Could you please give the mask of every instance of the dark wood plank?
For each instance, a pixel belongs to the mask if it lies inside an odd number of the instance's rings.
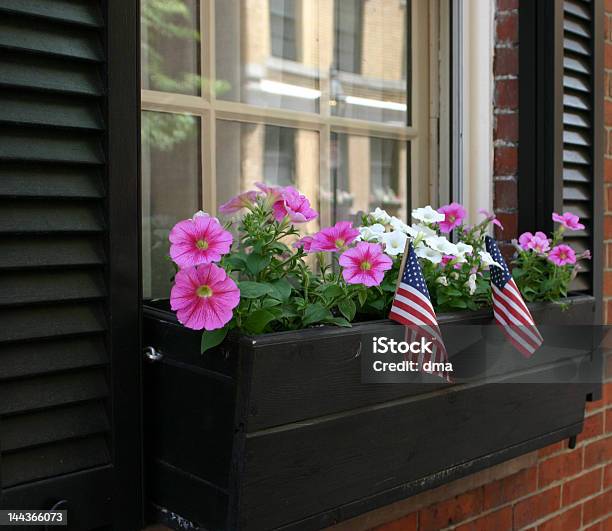
[[[78,438],[107,432],[110,428],[103,401],[72,405],[46,411],[7,417],[2,420],[2,452],[9,452],[59,441]]]
[[[27,450],[12,452],[3,452],[2,471],[3,489],[48,477],[58,476],[69,473],[110,463],[110,455],[106,439],[100,435],[72,441],[63,441]]]
[[[4,382],[0,391],[0,415],[16,414],[28,411],[35,411],[66,404],[104,398],[109,395],[104,370],[95,369],[87,371],[82,370],[64,374],[41,376],[25,380]]]
[[[12,52],[4,51],[0,60],[0,86],[15,87],[28,90],[56,92],[68,94],[87,96],[101,96],[104,91],[98,70],[94,64],[82,63],[71,63],[59,58],[33,56],[19,52]]]
[[[51,338],[72,335],[78,335],[102,332],[106,330],[106,320],[101,306],[95,303],[85,304],[74,304],[32,308],[22,307],[0,310],[0,322],[4,323],[0,330],[0,343],[43,338]]]
[[[105,60],[98,34],[87,30],[76,30],[68,31],[63,27],[48,21],[41,21],[33,25],[24,24],[23,17],[5,14],[0,18],[0,46],[5,48],[73,59],[99,62]]]
[[[499,449],[522,443],[539,436],[583,421],[584,388],[561,385],[494,385],[478,387],[458,393],[445,393],[421,402],[409,400],[405,403],[393,403],[256,433],[247,436],[244,479],[242,493],[242,525],[244,529],[270,528],[351,502],[446,469],[457,464],[481,457]]]
[[[99,334],[91,337],[63,338],[58,340],[11,344],[0,346],[0,381],[4,381],[29,376],[57,372],[72,369],[101,366],[108,362],[107,355],[103,339]]]
[[[101,26],[103,22],[101,13],[97,3],[85,0],[55,0],[51,2],[44,0],[4,0],[0,6],[0,10],[6,12],[32,16],[59,22],[63,24],[76,24],[91,27],[97,27]]]
[[[95,202],[64,202],[53,198],[47,201],[27,200],[18,200],[1,199],[0,204],[0,234],[57,233],[101,232],[104,228],[101,205]]]
[[[35,271],[4,272],[0,279],[0,306],[22,305],[35,303],[62,302],[100,299],[106,295],[102,271],[94,269],[81,271],[77,270],[61,270],[45,272]]]
[[[109,466],[97,468],[31,483],[3,490],[2,507],[7,508],[32,509],[32,507],[49,508],[59,500],[66,500],[70,513],[70,521],[67,531],[80,531],[98,528],[112,523],[113,517],[112,508],[112,487],[113,467]]]
[[[97,235],[73,236],[56,235],[53,237],[32,235],[27,237],[8,237],[0,238],[0,269],[22,269],[82,266],[100,266],[106,262],[101,240]]]

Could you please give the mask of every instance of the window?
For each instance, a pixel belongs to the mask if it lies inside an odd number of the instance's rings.
[[[296,20],[296,3],[299,0],[269,0],[270,18],[270,29],[271,51],[272,56],[295,61],[297,60]]]
[[[438,88],[435,68],[430,69],[431,37],[437,14],[428,0],[170,0],[142,0],[143,126],[143,259],[145,298],[168,298],[172,271],[165,257],[168,231],[178,219],[184,219],[200,208],[212,213],[232,195],[252,187],[257,180],[280,185],[292,184],[308,196],[321,215],[303,230],[312,232],[342,219],[355,219],[378,205],[407,220],[411,201],[418,205],[429,201],[437,187],[436,142],[432,142],[430,121],[437,118],[437,99],[430,96]]]

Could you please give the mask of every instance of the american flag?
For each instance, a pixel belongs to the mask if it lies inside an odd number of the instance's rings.
[[[442,339],[436,316],[430,298],[428,289],[411,241],[403,259],[397,286],[390,312],[389,318],[406,326],[406,341],[420,341],[423,336],[426,341],[432,341],[432,354],[427,353],[409,354],[410,360],[419,364],[419,368],[423,368],[423,363],[430,361],[436,363],[448,363],[448,355]],[[437,375],[451,381],[448,371],[432,371]]]
[[[529,358],[541,346],[543,339],[512,277],[495,240],[489,236],[485,236],[486,250],[501,267],[490,265],[490,271],[494,316],[496,321],[508,339],[525,357]]]

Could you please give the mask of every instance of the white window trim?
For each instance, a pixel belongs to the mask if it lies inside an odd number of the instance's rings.
[[[457,14],[454,31],[459,31],[459,37],[456,41],[458,50],[454,57],[456,68],[454,77],[459,86],[454,96],[455,109],[453,122],[455,142],[453,172],[453,200],[463,203],[472,222],[479,220],[478,209],[492,210],[493,140],[493,99],[494,3],[489,0],[455,0],[453,6]]]

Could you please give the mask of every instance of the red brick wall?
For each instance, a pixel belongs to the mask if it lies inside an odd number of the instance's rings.
[[[376,527],[377,531],[437,530],[446,528],[464,531],[471,530],[580,530],[597,531],[612,530],[612,358],[610,356],[605,378],[604,399],[588,405],[584,430],[575,449],[569,450],[565,441],[538,451],[528,467],[503,478],[473,488],[469,478],[464,479],[465,491],[451,498],[418,508],[401,518]],[[507,240],[517,236],[518,70],[518,0],[497,0],[494,72],[495,83],[494,134],[494,208],[505,227],[502,238]],[[606,134],[605,186],[606,202],[605,236],[607,249],[606,279],[604,293],[607,307],[606,320],[612,324],[612,0],[606,0],[605,116]]]

